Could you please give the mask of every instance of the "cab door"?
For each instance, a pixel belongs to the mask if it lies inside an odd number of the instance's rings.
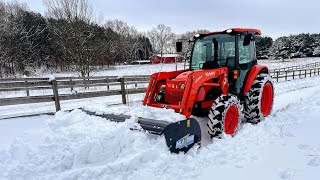
[[[252,67],[256,64],[257,64],[256,54],[255,47],[255,43],[252,35],[247,33],[245,34],[238,34],[237,36],[238,42],[237,40],[238,48],[237,47],[239,61],[238,70],[238,78],[236,82],[236,91],[238,94],[242,92],[245,82],[246,77]],[[245,41],[245,37],[247,38]],[[249,43],[248,41],[249,38]]]

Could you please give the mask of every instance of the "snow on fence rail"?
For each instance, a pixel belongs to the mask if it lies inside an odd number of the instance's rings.
[[[320,62],[316,62],[312,63],[300,65],[292,66],[282,68],[272,69],[268,71],[272,74],[276,74],[277,72],[281,72],[297,70],[311,69],[312,68],[320,67]]]
[[[146,90],[145,86],[138,88],[138,84],[147,85],[150,79],[150,75],[143,75],[139,76],[126,76],[122,77],[110,76],[100,76],[87,78],[77,77],[58,77],[49,83],[48,78],[31,78],[9,79],[0,79],[0,92],[17,91],[26,91],[27,96],[21,97],[4,98],[0,99],[0,106],[46,102],[50,102],[54,101],[56,106],[56,111],[60,110],[60,100],[67,100],[89,98],[105,96],[122,95],[122,104],[126,104],[126,95],[129,94],[144,93]],[[271,72],[272,78],[277,82],[310,77],[320,75],[320,69],[319,64],[313,63],[315,68],[291,70],[282,70]],[[88,88],[93,87],[106,87],[108,90],[101,91],[85,92],[69,94],[59,94],[57,90],[69,88],[71,92],[76,87]],[[30,90],[41,90],[43,89],[52,90],[52,95],[34,96],[30,96]],[[112,89],[110,89],[114,86],[118,87]],[[132,84],[131,88],[127,86]],[[310,66],[301,66],[304,67],[312,67]]]

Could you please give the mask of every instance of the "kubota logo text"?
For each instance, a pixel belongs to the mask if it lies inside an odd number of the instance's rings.
[[[213,71],[211,72],[207,72],[205,73],[207,77],[212,76],[216,75],[215,74],[215,72]]]
[[[202,77],[202,75],[198,77],[195,81],[196,84]]]

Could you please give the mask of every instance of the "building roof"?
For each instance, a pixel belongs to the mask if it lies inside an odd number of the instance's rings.
[[[150,62],[150,60],[134,60],[136,61],[131,61],[134,62],[142,63],[145,62]]]
[[[169,57],[177,57],[180,55],[176,54],[162,54],[162,57],[166,57],[164,58]],[[157,54],[153,55],[156,56],[161,57],[161,54]]]

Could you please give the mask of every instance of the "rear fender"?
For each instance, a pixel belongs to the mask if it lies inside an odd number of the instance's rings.
[[[267,67],[265,66],[259,65],[255,65],[255,67],[254,65],[248,74],[246,78],[245,85],[243,91],[244,94],[248,92],[250,89],[254,80],[255,80],[256,76],[261,73],[264,72],[268,73],[269,72]]]

